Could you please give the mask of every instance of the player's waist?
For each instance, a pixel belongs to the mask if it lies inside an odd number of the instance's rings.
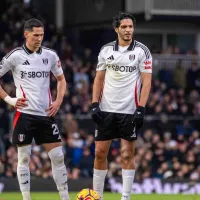
[[[17,110],[17,111],[26,115],[43,116],[46,117],[48,116],[45,110],[39,110],[31,109],[27,107],[26,108],[18,109]]]

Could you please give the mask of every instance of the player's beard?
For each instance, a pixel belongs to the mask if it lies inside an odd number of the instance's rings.
[[[133,35],[131,33],[131,35],[127,37],[126,35],[119,32],[119,36],[123,41],[128,42],[132,40]]]

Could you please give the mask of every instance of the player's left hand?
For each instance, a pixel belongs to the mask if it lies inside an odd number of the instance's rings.
[[[141,106],[138,106],[134,113],[134,117],[133,121],[134,119],[133,124],[134,122],[136,126],[136,130],[138,130],[143,126],[143,122],[144,118],[145,108]]]
[[[46,111],[49,117],[51,117],[55,116],[58,111],[60,107],[61,103],[57,101],[56,101],[52,102],[52,103]]]

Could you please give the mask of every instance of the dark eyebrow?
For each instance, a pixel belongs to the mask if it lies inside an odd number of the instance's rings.
[[[34,33],[33,35],[37,36],[38,35],[44,35],[44,33],[40,34]]]

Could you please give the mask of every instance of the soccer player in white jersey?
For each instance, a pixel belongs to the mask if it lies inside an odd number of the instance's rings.
[[[14,49],[3,58],[0,64],[0,74],[1,78],[7,71],[11,70],[13,75],[14,81],[16,88],[16,97],[10,97],[0,86],[0,97],[5,100],[9,104],[16,108],[13,124],[13,133],[12,142],[17,145],[18,157],[17,174],[21,192],[22,192],[23,200],[31,200],[30,193],[30,175],[29,164],[31,153],[31,145],[33,138],[37,145],[43,145],[44,149],[47,151],[51,161],[52,167],[52,173],[60,195],[60,200],[70,200],[68,192],[67,177],[67,172],[64,163],[64,156],[62,150],[61,141],[59,131],[54,117],[61,105],[66,88],[66,83],[60,61],[55,51],[41,46],[44,34],[44,28],[42,23],[36,19],[31,19],[26,21],[24,27],[24,36],[26,40],[25,44],[21,47]],[[56,100],[52,102],[50,90],[50,72],[52,72],[57,80],[57,96]]]
[[[107,156],[112,139],[117,138],[121,139],[122,176],[123,184],[122,200],[130,200],[130,196],[136,168],[134,160],[134,148],[137,137],[137,131],[142,127],[146,103],[148,98],[151,86],[152,70],[152,57],[147,47],[141,43],[133,39],[135,20],[133,16],[127,13],[120,13],[114,18],[113,27],[119,38],[116,41],[109,43],[102,47],[99,54],[96,76],[94,81],[92,103],[92,119],[97,123],[97,128],[95,131],[95,155],[93,181],[93,187],[103,199],[104,180],[107,173]]]

